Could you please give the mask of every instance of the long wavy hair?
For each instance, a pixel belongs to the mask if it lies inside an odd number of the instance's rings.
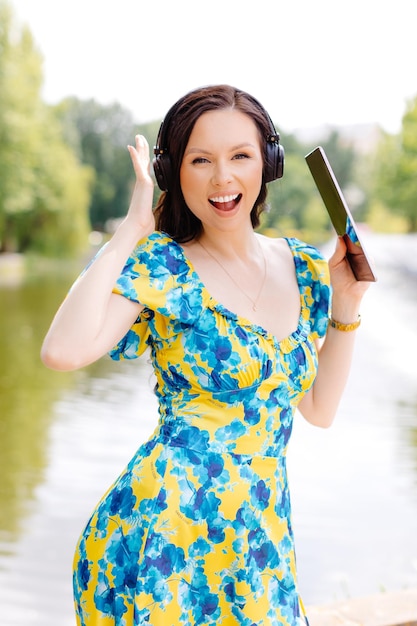
[[[175,103],[168,112],[160,130],[159,137],[162,143],[159,147],[165,149],[169,156],[171,172],[170,190],[162,193],[155,209],[156,228],[166,233],[179,243],[184,243],[198,237],[202,230],[202,223],[190,210],[184,199],[180,183],[180,169],[184,153],[194,126],[198,118],[203,114],[209,111],[233,108],[249,116],[254,122],[258,128],[265,161],[267,139],[271,132],[271,121],[268,115],[261,105],[248,93],[228,85],[218,85],[199,88],[188,93]],[[259,194],[250,214],[253,229],[260,225],[260,216],[265,207],[267,192],[266,184],[263,177]]]

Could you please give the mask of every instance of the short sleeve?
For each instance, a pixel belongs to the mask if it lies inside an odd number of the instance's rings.
[[[331,291],[329,270],[327,261],[319,250],[315,247],[293,238],[287,240],[293,252],[297,278],[302,296],[304,307],[304,316],[307,322],[308,317],[310,329],[310,335],[313,340],[322,337],[326,334],[331,304]]]
[[[115,360],[136,358],[153,342],[166,339],[183,331],[185,326],[192,324],[201,311],[202,304],[201,287],[180,246],[171,238],[163,233],[156,231],[144,240],[140,241],[128,259],[113,289],[113,293],[120,295],[143,305],[144,308],[138,319],[126,335],[109,354]]]

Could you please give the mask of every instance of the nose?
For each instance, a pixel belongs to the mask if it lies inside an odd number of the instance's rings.
[[[231,181],[233,177],[231,168],[229,163],[224,161],[218,161],[215,165],[213,172],[213,183],[218,186],[223,186]]]

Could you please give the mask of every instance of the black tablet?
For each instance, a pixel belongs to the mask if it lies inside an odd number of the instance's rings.
[[[319,146],[309,153],[305,158],[314,180],[337,234],[345,240],[347,251],[346,255],[356,279],[360,281],[369,281],[373,282],[377,280],[369,258],[366,253],[355,223],[330,164],[322,147]]]

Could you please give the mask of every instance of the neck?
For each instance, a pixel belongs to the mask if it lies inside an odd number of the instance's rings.
[[[228,246],[226,250],[223,239],[219,247],[219,241],[214,242],[207,237],[205,239],[200,238],[197,243],[205,252],[222,270],[252,305],[252,310],[256,312],[259,299],[263,290],[267,275],[267,268],[266,257],[259,240],[253,231],[250,241],[250,247],[243,248],[243,245],[240,241],[238,247],[231,248],[229,238],[227,242]],[[251,283],[255,274],[257,279],[260,278],[260,287],[253,292],[244,287],[238,277],[243,275],[252,276]]]
[[[223,258],[227,258],[231,259],[236,257],[243,258],[251,256],[259,250],[259,243],[257,240],[257,236],[252,227],[244,232],[215,232],[205,229],[201,235],[199,240],[203,245],[219,255]]]

